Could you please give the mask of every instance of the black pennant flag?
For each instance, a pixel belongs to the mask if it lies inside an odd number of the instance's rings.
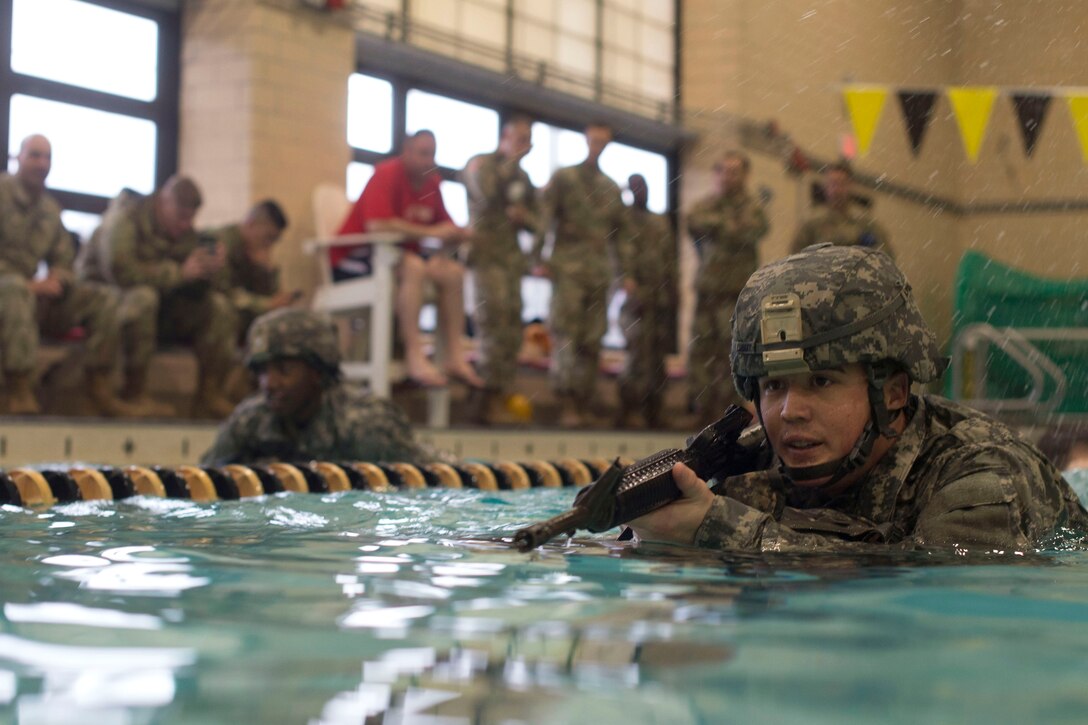
[[[932,116],[932,112],[937,98],[937,92],[919,91],[899,91],[898,97],[906,124],[914,156],[919,154],[922,142]]]
[[[1012,94],[1012,100],[1021,131],[1022,139],[1027,156],[1032,156],[1035,144],[1041,130],[1051,99],[1049,94],[1032,93],[1030,94]]]

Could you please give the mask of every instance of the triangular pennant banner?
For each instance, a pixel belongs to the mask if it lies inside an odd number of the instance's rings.
[[[849,86],[843,90],[844,97],[858,143],[858,150],[862,156],[867,154],[885,103],[888,92],[886,88],[875,86]]]
[[[997,89],[993,87],[949,87],[947,92],[952,105],[966,153],[972,163],[976,162],[987,127],[992,107],[997,95]]]
[[[1025,151],[1028,157],[1032,156],[1035,144],[1046,116],[1051,98],[1049,94],[1036,93],[1012,94],[1012,101],[1019,124]]]
[[[1067,101],[1072,117],[1073,123],[1076,130],[1082,153],[1082,158],[1085,163],[1088,163],[1088,93],[1080,94],[1067,94]]]
[[[899,91],[898,97],[908,132],[912,149],[914,155],[918,156],[932,113],[937,97],[937,93],[929,91]]]

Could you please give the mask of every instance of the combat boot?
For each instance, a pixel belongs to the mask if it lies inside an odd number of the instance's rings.
[[[192,415],[196,418],[212,418],[218,420],[224,419],[232,413],[235,406],[224,394],[222,388],[222,380],[224,376],[217,371],[209,371],[201,369],[198,386],[192,409]]]
[[[99,415],[105,417],[140,417],[143,411],[138,405],[126,402],[115,395],[111,385],[109,371],[105,369],[87,370],[87,393],[91,403]]]
[[[128,368],[125,373],[125,380],[121,398],[137,412],[133,414],[137,417],[156,417],[163,418],[174,417],[175,411],[171,406],[156,401],[145,393],[146,385],[147,369]]]
[[[7,412],[12,415],[35,415],[41,412],[40,406],[33,392],[32,378],[33,374],[29,372],[6,372],[4,376],[8,397]]]

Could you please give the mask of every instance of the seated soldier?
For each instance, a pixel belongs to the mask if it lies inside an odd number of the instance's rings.
[[[688,468],[678,464],[672,471],[683,498],[631,523],[641,538],[733,551],[802,551],[839,550],[882,544],[905,548],[963,548],[980,551],[1024,551],[1088,534],[1088,514],[1055,467],[1034,446],[1007,427],[970,408],[936,396],[911,394],[911,382],[927,383],[938,379],[948,364],[914,302],[908,282],[885,253],[858,247],[819,245],[759,269],[749,280],[738,299],[733,331],[732,372],[737,391],[755,406],[776,461],[771,468],[721,480],[712,490]]]
[[[74,326],[82,326],[86,333],[86,367],[89,397],[100,415],[137,415],[147,411],[124,403],[115,397],[109,375],[119,350],[118,295],[105,285],[74,281],[71,268],[75,252],[71,237],[62,225],[59,205],[46,190],[45,181],[51,169],[51,145],[43,135],[26,137],[19,149],[16,174],[0,174],[0,360],[7,397],[6,406],[0,401],[0,412],[31,414],[41,412],[33,391],[33,378],[40,332],[62,337]],[[39,264],[45,262],[49,271],[43,279],[34,279]]]
[[[191,179],[173,175],[157,193],[146,197],[126,189],[109,206],[102,222],[80,254],[76,269],[83,279],[108,283],[121,288],[122,343],[125,355],[125,399],[139,402],[145,407],[157,407],[159,414],[169,414],[171,409],[150,400],[145,389],[152,356],[159,341],[193,344],[199,367],[199,379],[192,414],[223,419],[234,408],[221,391],[232,364],[235,332],[231,305],[225,296],[213,289],[213,280],[225,263],[225,252],[221,244],[202,244],[192,225],[202,201],[199,189]]]
[[[227,260],[215,279],[216,289],[228,298],[237,316],[237,338],[242,342],[251,323],[261,314],[289,305],[301,296],[297,291],[280,291],[279,269],[272,261],[273,247],[279,240],[288,223],[280,204],[272,200],[264,200],[252,207],[242,222],[206,232],[207,236],[214,238],[224,249]]]
[[[203,465],[244,464],[277,461],[317,460],[421,463],[432,459],[414,439],[407,416],[390,401],[376,398],[340,379],[340,353],[336,328],[330,320],[311,312],[290,308],[270,312],[255,320],[249,331],[246,364],[259,376],[260,392],[241,403],[221,427],[211,449],[203,455]]]

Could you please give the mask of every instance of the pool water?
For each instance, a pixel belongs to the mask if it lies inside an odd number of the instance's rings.
[[[662,723],[1083,722],[1088,719],[1088,553],[1072,551],[997,555],[733,556],[613,541],[616,532],[554,543],[527,555],[505,543],[520,526],[564,511],[573,497],[569,489],[504,492],[429,490],[395,494],[279,495],[258,500],[201,505],[160,499],[76,503],[36,512],[10,507],[0,509],[4,566],[0,573],[0,723]]]

